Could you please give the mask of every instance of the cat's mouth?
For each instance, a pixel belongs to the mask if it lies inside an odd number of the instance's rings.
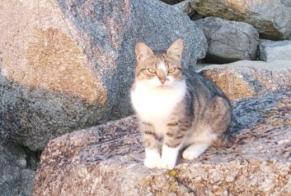
[[[167,78],[159,78],[160,84],[161,85],[158,85],[162,87],[167,85],[169,81],[169,79]]]
[[[168,88],[172,86],[168,84],[170,83],[164,83],[162,84],[163,83],[160,84],[156,87],[161,88]]]
[[[160,88],[164,88],[170,85],[167,84],[169,83],[164,82],[166,83],[161,83],[157,86]]]

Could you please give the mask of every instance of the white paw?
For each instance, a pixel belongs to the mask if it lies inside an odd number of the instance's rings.
[[[182,155],[183,159],[190,160],[192,160],[198,157],[199,155],[198,154],[194,152],[194,153],[190,150],[185,150]]]
[[[206,151],[209,145],[207,144],[197,144],[195,145],[190,146],[186,149],[185,149],[182,155],[183,158],[187,160],[192,160],[199,157],[202,154]]]
[[[173,148],[166,146],[168,145],[163,145],[162,154],[162,156],[160,168],[167,169],[173,169],[175,167],[179,151],[180,147]]]
[[[175,167],[176,163],[176,161],[168,162],[166,162],[162,160],[159,166],[160,169],[173,169]]]
[[[154,149],[147,149],[146,147],[145,152],[145,154],[144,165],[149,168],[159,168],[161,163],[161,158],[159,153],[158,150]]]
[[[158,159],[152,160],[154,159],[146,158],[144,161],[144,165],[149,168],[160,168],[161,162],[160,158]]]

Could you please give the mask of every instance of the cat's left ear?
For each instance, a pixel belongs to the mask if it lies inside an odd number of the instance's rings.
[[[180,61],[181,61],[182,57],[182,55],[184,47],[183,39],[180,38],[178,39],[172,43],[170,47],[168,48],[167,53],[167,54],[176,58]]]

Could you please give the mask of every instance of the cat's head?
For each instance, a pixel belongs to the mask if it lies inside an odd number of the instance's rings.
[[[165,52],[161,53],[156,53],[149,47],[144,43],[141,42],[137,43],[135,49],[137,65],[136,66],[136,80],[145,82],[154,87],[165,87],[173,85],[178,82],[182,81],[184,78],[182,72],[182,65],[181,60],[184,46],[182,39],[178,39],[172,43],[172,44]]]

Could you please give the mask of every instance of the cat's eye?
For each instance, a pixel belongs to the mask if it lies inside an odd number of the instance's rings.
[[[168,73],[172,73],[176,71],[178,68],[175,66],[171,66],[170,68],[169,66]]]
[[[156,70],[152,68],[147,68],[147,71],[152,74],[156,73]]]

